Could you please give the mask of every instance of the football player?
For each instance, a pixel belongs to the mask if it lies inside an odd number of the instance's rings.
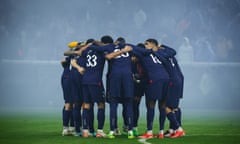
[[[71,77],[70,72],[71,68],[70,63],[71,57],[69,56],[67,57],[65,57],[65,59],[61,61],[63,68],[64,69],[61,78],[61,84],[63,92],[64,101],[64,105],[62,113],[63,129],[62,134],[63,136],[67,135],[71,135],[74,131],[74,124],[75,123],[71,122],[72,118],[72,105],[71,88]],[[68,45],[71,50],[76,46],[77,46],[77,44],[76,42],[72,42]]]
[[[124,44],[120,44],[114,45],[113,40],[110,36],[103,36],[100,41],[107,45],[99,47],[95,47],[95,50],[109,53],[104,57],[109,60],[110,72],[108,76],[109,80],[109,92],[110,98],[109,96],[110,110],[110,131],[108,135],[109,138],[115,138],[114,133],[115,127],[116,129],[117,113],[117,107],[119,102],[124,102],[124,108],[127,109],[126,114],[127,123],[128,127],[128,138],[134,138],[132,130],[133,114],[132,106],[133,94],[133,80],[131,68],[131,58],[127,50],[128,46],[126,49]]]
[[[146,86],[146,96],[147,116],[147,129],[146,133],[138,137],[141,138],[152,138],[154,137],[153,132],[153,123],[155,112],[155,106],[156,102],[160,103],[163,99],[164,96],[167,91],[168,81],[169,81],[169,77],[168,73],[163,64],[163,61],[165,61],[165,59],[161,59],[157,57],[152,52],[158,50],[158,44],[157,40],[153,39],[147,39],[145,42],[145,48],[147,49],[137,48],[136,46],[132,46],[135,53],[141,61],[143,66],[146,71],[148,78],[148,82]]]
[[[105,120],[105,100],[103,84],[102,79],[103,70],[105,62],[105,60],[104,53],[99,52],[92,49],[92,46],[89,45],[87,49],[81,52],[81,57],[85,59],[85,72],[83,76],[82,82],[83,90],[83,103],[84,101],[83,110],[83,116],[82,114],[83,120],[83,137],[88,137],[89,135],[89,122],[94,118],[93,114],[94,113],[90,111],[93,110],[94,103],[97,103],[98,109],[97,115],[98,123],[98,129],[96,135],[96,137],[106,137],[106,135],[103,131],[103,128]]]
[[[70,72],[71,78],[71,94],[73,105],[73,115],[75,130],[75,136],[81,136],[82,132],[81,134],[82,120],[81,115],[82,97],[82,86],[81,82],[82,80],[82,76],[85,70],[84,69],[84,60],[80,57],[76,55],[74,55],[70,62],[72,67],[71,68]],[[68,51],[64,53],[65,56],[69,56],[69,53],[74,54],[76,54],[76,50],[77,52],[81,47],[82,49],[82,43],[77,43],[77,45],[74,49],[74,51]],[[79,67],[78,69],[72,66],[74,63],[78,63]]]
[[[138,133],[138,127],[139,111],[139,107],[141,100],[142,96],[144,96],[146,88],[146,86],[148,79],[145,70],[143,68],[141,60],[135,56],[132,56],[132,68],[134,84],[134,92],[133,109],[133,133],[136,138],[139,134]],[[136,45],[138,46],[136,47],[145,48],[144,44],[140,43]]]
[[[183,94],[183,75],[177,61],[175,57],[176,53],[177,52],[173,49],[165,45],[160,45],[159,49],[157,52],[157,57],[162,56],[166,58],[167,59],[167,63],[165,65],[167,68],[170,78],[168,90],[168,93],[166,97],[166,105],[165,112],[166,110],[166,115],[170,122],[169,136],[172,138],[175,138],[180,137],[185,135],[185,132],[181,126],[181,110],[179,107],[179,101]],[[158,136],[159,138],[163,138],[164,137],[163,132],[163,127],[160,127],[160,131]],[[162,116],[164,117],[164,113]]]

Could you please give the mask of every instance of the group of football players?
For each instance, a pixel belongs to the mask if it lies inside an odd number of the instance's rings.
[[[118,135],[125,134],[129,139],[137,137],[140,138],[162,138],[166,137],[177,138],[185,135],[181,122],[181,110],[179,107],[179,101],[183,95],[183,90],[184,78],[180,68],[175,57],[177,52],[174,49],[162,44],[159,44],[157,40],[151,38],[142,43],[135,45],[126,43],[124,38],[119,37],[115,42],[111,36],[106,35],[101,37],[100,42],[90,38],[85,42],[70,42],[68,46],[71,49],[65,52],[64,51],[65,59],[61,62],[64,69],[62,76],[62,85],[65,104],[62,111],[63,129],[62,136],[68,135],[81,136],[85,138],[91,136],[109,138],[114,138]],[[146,117],[147,122],[146,133],[140,135],[138,131],[139,108],[142,96],[145,96],[145,100],[147,112]],[[108,135],[103,131],[105,120],[105,103],[109,103],[110,129]],[[159,131],[155,136],[153,133],[153,124],[155,113],[155,107],[156,103],[158,104],[159,116]],[[118,105],[122,104],[122,115],[124,123],[122,133],[118,127]],[[96,132],[94,128],[94,104],[97,105],[97,121],[98,127]],[[105,64],[107,68],[106,81],[105,88],[103,82],[103,73]],[[169,119],[169,129],[164,132],[165,118]]]

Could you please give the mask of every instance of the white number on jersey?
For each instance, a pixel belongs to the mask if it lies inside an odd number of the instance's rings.
[[[162,63],[157,57],[152,54],[150,54],[151,57],[154,63],[157,63],[162,64]]]
[[[129,53],[127,52],[128,53],[124,53],[120,55],[115,57],[115,59],[123,57],[129,57]],[[120,51],[120,49],[115,49],[114,52]]]
[[[97,64],[97,56],[95,55],[87,55],[87,61],[86,66],[89,67],[95,67]]]

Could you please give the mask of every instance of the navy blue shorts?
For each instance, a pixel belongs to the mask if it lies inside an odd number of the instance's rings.
[[[71,103],[72,102],[71,93],[71,80],[69,76],[70,75],[63,75],[61,79],[61,84],[63,92],[63,96],[65,103]]]
[[[77,103],[81,104],[83,99],[82,93],[82,89],[81,78],[80,76],[78,77],[74,77],[70,79],[72,79],[71,86],[71,95],[72,101],[73,103]]]
[[[144,96],[146,88],[147,83],[145,82],[142,82],[138,83],[134,83],[134,97],[140,97]]]
[[[179,105],[179,101],[181,97],[181,91],[182,87],[181,85],[181,81],[175,80],[171,80],[169,83],[168,94],[166,98],[166,106],[173,109],[178,107]]]
[[[92,103],[96,102],[98,103],[100,102],[105,103],[105,100],[104,89],[102,85],[85,85],[84,83],[83,88],[83,102],[86,103]]]
[[[118,74],[120,75],[110,76],[109,81],[109,93],[110,97],[119,97],[124,99],[125,98],[133,98],[134,94],[133,92],[134,90],[133,79],[132,74]]]
[[[161,79],[163,80],[155,81],[157,82],[147,84],[146,89],[146,100],[155,100],[153,101],[159,100],[163,100],[166,95],[167,95],[168,89],[168,84],[169,80]]]

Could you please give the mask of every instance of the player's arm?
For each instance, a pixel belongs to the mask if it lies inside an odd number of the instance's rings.
[[[159,60],[165,64],[169,63],[168,62],[167,57],[166,59],[162,53],[159,53],[159,51],[152,51],[152,52]]]
[[[76,55],[80,55],[81,57],[82,52],[88,48],[91,44],[90,42],[89,44],[82,46],[78,46],[77,48],[79,49],[77,51],[73,51],[73,50],[66,51],[64,52],[64,56],[69,56]]]
[[[62,67],[64,68],[66,66],[67,62],[65,59],[62,59],[61,62]]]
[[[124,47],[124,48],[118,51],[113,52],[106,55],[105,54],[105,58],[109,60],[114,58],[120,55],[128,52],[132,50],[132,47],[127,45]]]
[[[77,55],[76,51],[68,50],[70,51],[65,51],[64,54],[64,56],[68,56]]]
[[[131,44],[126,44],[129,45],[133,48],[133,53],[135,54],[136,53],[137,54],[146,55],[151,53],[152,51],[152,50],[139,47]]]
[[[60,61],[62,62],[60,62],[63,68],[64,68],[70,64],[70,57],[65,57],[65,58]]]
[[[81,56],[83,51],[90,47],[92,44],[93,43],[89,43],[83,46],[78,50],[75,52],[77,55]]]
[[[160,50],[163,50],[163,53],[164,57],[169,58],[170,57],[174,57],[176,55],[176,51],[172,48],[168,46],[162,44],[159,46]]]
[[[99,41],[94,41],[93,44],[99,46],[106,46],[108,44],[105,44]]]
[[[85,70],[85,69],[77,64],[77,60],[76,59],[72,59],[71,61],[71,65],[75,68],[77,69],[80,74],[84,74]]]

